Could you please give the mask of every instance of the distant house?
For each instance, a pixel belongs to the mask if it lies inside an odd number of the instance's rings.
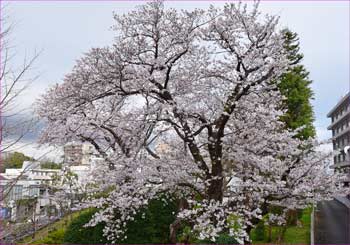
[[[32,218],[39,219],[48,215],[48,213],[55,208],[49,197],[48,185],[51,184],[52,180],[55,175],[59,174],[60,170],[56,169],[41,169],[39,162],[24,161],[22,168],[14,169],[6,169],[4,173],[0,173],[1,206],[11,213],[10,218],[14,221],[22,221],[28,218]]]
[[[0,209],[0,215],[9,218],[14,221],[20,222],[27,218],[36,219],[44,219],[52,215],[54,216],[60,212],[60,201],[69,203],[75,199],[60,200],[58,201],[50,191],[55,176],[62,176],[67,172],[73,173],[77,178],[77,184],[82,187],[90,177],[92,169],[103,160],[93,155],[94,151],[92,145],[84,143],[69,143],[64,148],[64,158],[63,169],[41,169],[40,162],[30,161],[24,161],[21,168],[15,168],[5,169],[5,173],[0,173],[0,181],[1,201],[0,206],[4,209]],[[61,190],[65,192],[69,190],[61,183]],[[82,193],[73,193],[73,197]]]
[[[334,156],[334,160],[333,168],[348,173],[348,178],[345,182],[344,181],[345,185],[349,185],[350,179],[350,153],[344,151],[345,147],[350,145],[350,92],[340,99],[340,100],[332,109],[327,115],[327,117],[331,118],[331,123],[328,128],[328,130],[332,130],[332,135],[333,149],[336,153]]]

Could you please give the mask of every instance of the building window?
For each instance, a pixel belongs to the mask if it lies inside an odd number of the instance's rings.
[[[44,206],[40,206],[40,212],[41,216],[43,214],[45,214],[45,207]]]
[[[12,194],[13,192],[13,198],[10,199],[18,200],[22,198],[23,187],[21,186],[14,186],[13,189]]]
[[[32,196],[37,196],[38,194],[38,188],[34,187],[29,187],[29,196],[34,197]]]

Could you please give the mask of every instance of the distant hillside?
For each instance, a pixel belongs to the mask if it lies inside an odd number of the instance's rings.
[[[37,160],[24,154],[20,152],[10,152],[2,156],[0,167],[0,171],[1,173],[5,172],[5,169],[12,168],[21,168],[23,164],[24,161],[35,161]],[[58,169],[62,168],[60,163],[56,163],[46,158],[45,158],[38,160],[41,164],[41,168],[46,169]]]

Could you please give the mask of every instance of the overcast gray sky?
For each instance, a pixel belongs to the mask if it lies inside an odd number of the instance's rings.
[[[92,47],[99,47],[112,44],[114,33],[110,28],[113,24],[112,12],[125,13],[132,9],[135,5],[142,4],[142,1],[97,1],[91,2],[77,1],[73,2],[35,1],[12,1],[7,4],[6,13],[15,24],[15,28],[12,39],[15,45],[17,55],[14,62],[20,62],[26,52],[29,56],[35,50],[43,50],[34,68],[31,72],[32,76],[40,74],[40,76],[22,98],[22,105],[28,105],[32,102],[51,85],[62,80],[65,74],[69,72],[78,58]],[[349,1],[313,1],[261,1],[261,10],[266,13],[281,15],[280,23],[281,27],[288,27],[299,34],[301,49],[305,56],[303,63],[310,73],[310,77],[313,81],[313,89],[315,93],[315,98],[313,102],[316,120],[315,125],[321,139],[330,136],[325,127],[329,124],[326,114],[349,89],[349,58],[350,54],[349,47]],[[181,9],[205,8],[216,1],[168,1],[165,5]],[[214,4],[221,5],[225,3],[221,1]]]

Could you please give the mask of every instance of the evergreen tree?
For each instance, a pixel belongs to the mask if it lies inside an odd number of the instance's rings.
[[[40,165],[42,169],[60,169],[62,168],[62,164],[60,163],[56,163],[48,159],[45,159],[41,161]]]
[[[288,30],[284,30],[285,43],[285,47],[289,54],[288,57],[290,61],[291,68],[281,76],[279,86],[280,91],[285,97],[284,106],[287,111],[281,119],[285,122],[288,128],[293,129],[304,127],[297,136],[299,139],[307,139],[315,136],[315,129],[313,124],[314,120],[313,109],[311,102],[313,98],[313,93],[310,87],[312,82],[308,77],[309,73],[301,63],[303,56],[300,52],[299,39],[297,34]]]

